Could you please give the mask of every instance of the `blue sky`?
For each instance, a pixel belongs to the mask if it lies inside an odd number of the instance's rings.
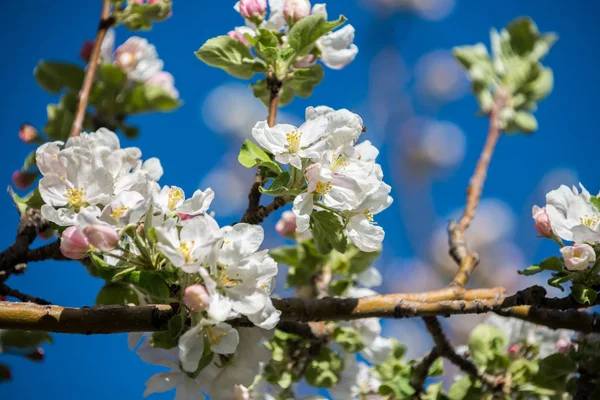
[[[482,41],[487,44],[489,27],[501,27],[519,15],[531,15],[542,31],[556,31],[561,38],[544,62],[555,71],[555,90],[536,113],[541,129],[533,136],[502,137],[485,186],[484,199],[498,199],[508,205],[518,221],[506,238],[521,251],[525,263],[547,254],[549,246],[536,247],[529,211],[534,203],[543,203],[543,190],[550,171],[560,169],[567,171],[565,184],[573,184],[578,177],[592,193],[599,190],[592,166],[597,157],[596,134],[599,83],[597,77],[600,37],[597,26],[600,4],[592,1],[505,0],[501,2],[458,1],[453,11],[441,21],[426,20],[412,13],[378,13],[366,5],[368,0],[335,0],[328,3],[330,15],[345,14],[356,29],[356,44],[361,49],[355,62],[342,71],[326,70],[325,79],[310,99],[297,99],[282,111],[299,119],[308,105],[323,105],[354,110],[365,119],[369,138],[381,148],[380,160],[388,182],[393,186],[395,203],[378,221],[386,230],[385,254],[378,265],[394,279],[386,283],[383,292],[415,290],[407,284],[430,275],[413,267],[415,258],[425,259],[432,230],[463,204],[465,188],[488,130],[485,118],[475,117],[476,103],[467,91],[458,93],[456,101],[438,102],[419,98],[419,62],[428,52],[449,50],[454,46]],[[205,66],[192,55],[206,39],[225,33],[243,21],[232,9],[234,1],[180,1],[175,1],[173,18],[142,35],[155,44],[167,70],[173,74],[184,104],[177,112],[137,117],[134,122],[142,128],[138,140],[123,144],[139,146],[146,157],[160,157],[166,173],[161,182],[180,186],[191,194],[211,172],[241,145],[241,139],[217,134],[209,128],[202,112],[208,94],[220,85],[235,81],[220,70]],[[24,121],[42,128],[46,119],[45,106],[58,99],[37,88],[31,72],[40,59],[77,61],[80,44],[94,36],[101,2],[24,0],[3,5],[4,22],[0,28],[4,46],[4,60],[0,68],[5,98],[0,113],[3,143],[0,185],[9,186],[11,172],[19,167],[30,149],[18,140],[17,131]],[[140,398],[146,379],[158,369],[144,364],[127,348],[125,335],[97,336],[54,335],[55,345],[46,347],[46,362],[39,364],[0,356],[0,362],[8,362],[13,368],[14,382],[0,386],[0,397],[29,399],[86,398],[91,400],[108,398]],[[406,179],[413,167],[403,161],[411,147],[401,144],[407,122],[416,117],[452,122],[466,139],[466,154],[461,165],[413,180]],[[33,263],[25,275],[11,278],[9,285],[64,306],[92,305],[102,282],[90,277],[79,263]],[[0,217],[5,227],[0,233],[0,247],[12,244],[18,218],[8,195],[0,197]],[[272,229],[277,218],[265,222],[269,247],[281,242]],[[386,331],[402,330],[410,322],[402,321],[387,323]],[[233,213],[216,215],[223,225],[240,217]],[[131,32],[118,28],[117,43],[122,43]],[[169,399],[174,394],[154,395],[154,399]],[[229,109],[231,119],[241,110]]]

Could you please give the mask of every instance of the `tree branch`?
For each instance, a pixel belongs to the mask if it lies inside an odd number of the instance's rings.
[[[83,128],[83,123],[87,108],[89,96],[92,88],[98,66],[101,47],[102,43],[109,28],[113,25],[115,21],[110,12],[111,5],[110,0],[103,0],[100,20],[91,56],[88,63],[82,88],[79,94],[79,101],[77,110],[74,119],[70,134],[71,137],[79,135]]]
[[[250,191],[248,196],[249,204],[241,220],[242,223],[258,224],[262,223],[265,218],[272,212],[286,204],[285,200],[280,197],[275,198],[271,204],[266,207],[260,206],[261,193],[259,189],[265,182],[261,175],[260,167],[257,167],[255,177]],[[267,76],[267,85],[270,90],[270,100],[269,111],[267,121],[269,128],[275,125],[279,102],[280,91],[283,83],[272,77]]]
[[[414,372],[415,372],[413,381],[411,383],[416,392],[417,399],[421,399],[421,396],[424,392],[424,384],[428,376],[429,370],[435,361],[440,357],[440,353],[438,351],[436,346],[430,352],[426,354],[424,358],[414,367]]]
[[[534,305],[506,306],[506,304],[515,304],[520,294],[508,297],[491,288],[472,291],[465,291],[462,295],[462,299],[448,300],[437,300],[448,296],[442,291],[419,293],[380,295],[361,298],[337,298],[307,299],[293,298],[272,300],[275,307],[282,312],[280,323],[351,320],[375,317],[382,318],[405,318],[476,314],[494,312],[503,316],[517,318],[555,329],[570,329],[587,333],[600,333],[600,316],[576,310],[545,309]],[[0,302],[0,329],[40,330],[69,333],[109,333],[166,330],[165,322],[173,315],[173,311],[169,305],[160,305],[136,307],[124,306],[103,306],[78,308],[66,308],[58,306],[40,306],[28,303],[18,303]],[[567,301],[560,299],[546,299],[542,303],[547,302],[553,306],[565,306]],[[229,321],[234,325],[248,326],[249,322],[242,318]],[[485,291],[496,296],[485,299],[472,297]],[[429,299],[437,301],[426,302],[414,301],[410,299]]]
[[[0,284],[0,297],[3,296],[12,297],[17,299],[23,302],[29,302],[41,305],[50,305],[51,303],[43,299],[20,292],[16,290],[12,289],[8,286],[4,284]]]

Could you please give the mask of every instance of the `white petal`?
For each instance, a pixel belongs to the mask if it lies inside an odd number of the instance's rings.
[[[211,345],[212,351],[219,354],[231,354],[235,352],[237,347],[239,343],[239,334],[237,330],[232,328],[229,324],[221,323],[212,328],[218,331],[220,331],[219,334],[225,333],[225,336],[221,338],[219,342],[215,344]]]
[[[150,158],[144,162],[142,166],[142,170],[145,171],[152,180],[157,181],[161,178],[164,172],[161,164],[159,158]]]
[[[161,393],[169,391],[173,389],[180,383],[183,378],[183,374],[176,372],[167,372],[153,375],[146,383],[146,389],[143,394],[145,398],[146,397],[151,394],[156,393]]]
[[[231,230],[223,236],[224,243],[219,256],[219,261],[226,265],[232,265],[238,263],[241,258],[249,256],[258,250],[264,239],[264,229],[259,225],[253,225],[245,223],[240,223],[233,226]]]
[[[319,140],[327,136],[329,132],[329,120],[325,117],[317,117],[317,118],[308,120],[301,126],[297,130],[301,132],[300,141],[301,147],[304,148],[308,147],[312,145]]]
[[[312,212],[314,203],[313,200],[313,193],[303,193],[298,196],[294,199],[293,206],[293,211],[296,216],[296,232],[304,232],[309,228],[310,216]]]
[[[361,250],[365,252],[373,252],[379,250],[385,235],[383,230],[381,227],[373,225],[362,215],[351,217],[347,227],[348,236],[352,242],[354,244]]]
[[[376,364],[380,364],[386,361],[389,357],[392,352],[394,347],[394,342],[390,339],[386,339],[381,337],[377,337],[375,341],[369,347],[364,349],[362,353],[369,362]]]
[[[273,305],[270,299],[267,302],[267,303],[263,309],[259,312],[255,314],[251,314],[247,315],[248,319],[254,324],[262,329],[271,330],[276,327],[280,320],[281,311],[277,310]]]
[[[177,208],[177,212],[187,214],[193,216],[204,213],[208,210],[209,207],[214,198],[214,191],[209,188],[205,191],[197,190],[190,199],[186,200],[181,206]]]
[[[202,327],[198,324],[187,331],[179,338],[178,346],[179,350],[179,357],[183,369],[188,372],[195,372],[198,367],[200,359],[201,359],[204,351],[204,335],[201,331]]]
[[[61,178],[55,175],[50,175],[41,179],[39,183],[39,191],[42,198],[47,205],[58,207],[66,206],[68,202],[66,195],[66,193],[69,188],[68,184]]]
[[[373,267],[369,267],[365,271],[358,275],[357,280],[358,283],[366,287],[376,287],[381,285],[383,280],[381,273],[377,269]]]
[[[293,125],[281,124],[276,125],[272,128],[269,127],[266,121],[261,121],[256,124],[252,131],[252,136],[261,146],[275,154],[282,153],[286,151],[287,140],[285,134],[291,132],[296,129]]]

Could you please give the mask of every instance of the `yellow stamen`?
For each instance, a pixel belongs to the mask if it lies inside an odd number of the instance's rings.
[[[373,209],[371,208],[364,210],[363,213],[364,214],[366,219],[371,223],[373,222],[374,218]]]
[[[294,130],[290,133],[286,133],[286,139],[288,143],[287,148],[288,146],[288,152],[293,154],[297,153],[300,149],[300,137],[301,139],[302,132],[298,132],[297,130]]]
[[[192,261],[191,256],[191,251],[194,246],[195,242],[196,241],[191,241],[191,247],[186,241],[182,241],[180,246],[177,250],[184,256],[185,263],[189,263]]]
[[[315,192],[321,195],[324,195],[330,192],[332,185],[329,183],[324,183],[320,181],[316,183]]]
[[[169,210],[174,211],[175,208],[178,202],[182,200],[184,197],[184,195],[181,189],[170,189],[168,195],[168,206]]]
[[[345,161],[345,157],[344,155],[335,153],[332,158],[331,166],[331,170],[334,170],[338,168],[344,168],[349,165],[349,162]]]
[[[208,340],[211,345],[215,345],[219,343],[226,335],[226,333],[222,331],[215,328],[208,327],[205,330]]]
[[[84,189],[79,189],[75,188],[73,189],[68,189],[66,193],[66,195],[69,205],[76,209],[79,209],[86,204],[85,203]]]
[[[589,216],[587,215],[579,218],[580,223],[589,227],[593,229],[600,223],[600,217],[599,215]]]
[[[125,213],[129,208],[130,207],[123,206],[119,206],[121,207],[117,207],[113,208],[113,212],[109,215],[114,219],[118,219],[124,215]]]

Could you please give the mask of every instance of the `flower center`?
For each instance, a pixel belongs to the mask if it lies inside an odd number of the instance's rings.
[[[195,241],[191,241],[191,247],[186,241],[182,241],[180,246],[177,250],[183,255],[185,262],[185,263],[189,263],[192,261],[191,256],[191,251],[195,243]]]
[[[288,145],[287,145],[289,153],[297,153],[300,149],[300,140],[302,133],[297,131],[298,130],[294,130],[290,133],[286,133],[286,139],[288,143]]]
[[[320,181],[316,183],[315,192],[322,196],[330,192],[332,185],[329,183],[324,183]]]
[[[181,201],[184,197],[184,195],[181,189],[170,189],[168,195],[168,206],[169,210],[174,211],[179,201]]]
[[[371,208],[364,210],[363,213],[366,219],[371,223],[372,223],[374,219],[373,208]]]
[[[350,163],[345,160],[345,156],[341,154],[334,153],[332,158],[331,165],[331,170],[334,170],[338,168],[344,168],[348,166],[349,164]]]
[[[109,215],[114,219],[118,219],[124,215],[129,208],[130,207],[123,206],[119,206],[121,207],[117,207],[113,208],[113,212]]]
[[[205,329],[205,330],[208,340],[211,345],[215,345],[219,343],[226,335],[226,333],[218,329],[210,327],[209,327]]]
[[[135,62],[135,56],[130,52],[124,52],[118,55],[118,63],[120,67],[126,70],[128,70],[132,68]]]
[[[600,215],[594,215],[592,216],[586,215],[584,216],[579,218],[579,222],[582,224],[587,226],[592,229],[595,229],[600,222]]]
[[[81,189],[75,188],[73,189],[68,189],[66,193],[66,195],[69,205],[70,205],[77,210],[84,206],[85,202],[84,189]]]

